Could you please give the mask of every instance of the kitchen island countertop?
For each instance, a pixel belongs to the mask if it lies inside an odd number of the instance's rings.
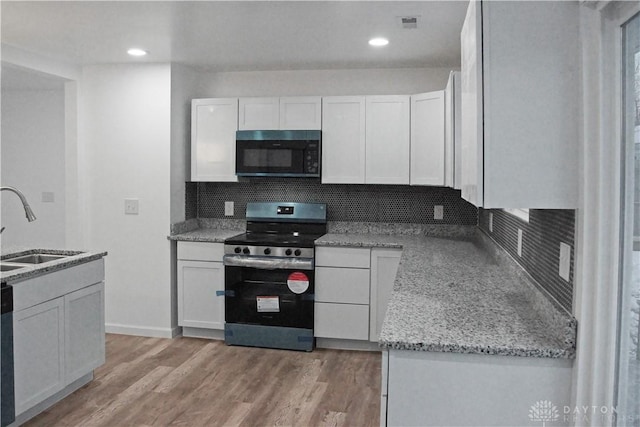
[[[10,283],[24,280],[44,274],[93,261],[101,258],[107,255],[108,252],[80,251],[57,249],[28,249],[22,248],[2,247],[1,261],[7,261],[13,258],[34,254],[40,254],[63,255],[64,258],[43,263],[30,265],[23,265],[21,268],[0,273],[0,279],[4,282]]]

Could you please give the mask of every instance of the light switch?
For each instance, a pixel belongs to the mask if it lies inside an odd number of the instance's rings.
[[[559,274],[565,281],[569,282],[571,251],[571,247],[565,243],[561,242],[560,245],[559,270]]]
[[[522,249],[523,233],[522,229],[518,229],[517,249],[517,253],[520,258],[522,255]]]
[[[225,216],[233,216],[234,214],[234,202],[232,201],[225,201]]]
[[[437,220],[442,220],[443,218],[443,206],[441,205],[435,205],[434,208],[434,219]]]
[[[125,214],[128,215],[138,215],[139,213],[139,199],[125,199]]]

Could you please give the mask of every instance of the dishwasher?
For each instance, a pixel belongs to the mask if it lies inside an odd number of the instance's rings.
[[[0,390],[1,394],[0,415],[0,426],[4,427],[12,423],[15,419],[14,373],[13,336],[13,290],[11,286],[3,282],[1,288],[0,343]]]

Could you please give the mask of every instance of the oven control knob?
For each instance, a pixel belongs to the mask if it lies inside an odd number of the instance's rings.
[[[249,254],[250,252],[249,248],[247,247],[246,247],[241,251],[245,254]]]
[[[234,250],[235,253],[239,253],[241,252],[241,248],[240,247],[236,247]]]
[[[295,256],[299,256],[301,255],[301,251],[300,249],[296,249],[294,253]]]
[[[289,256],[292,254],[292,250],[290,249],[286,249],[285,253],[288,257]]]
[[[264,250],[264,254],[267,255],[269,255],[271,253],[271,249],[269,248],[265,248]]]

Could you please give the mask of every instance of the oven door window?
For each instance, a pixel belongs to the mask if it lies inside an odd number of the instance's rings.
[[[226,295],[225,300],[225,317],[227,323],[239,323],[272,326],[307,328],[313,328],[313,311],[314,278],[312,271],[301,272],[294,270],[266,270],[242,267],[229,267],[225,268]],[[299,279],[301,273],[308,279],[308,287],[304,286],[305,290],[301,292],[299,280],[295,280],[296,286],[292,288],[288,282],[291,277]]]

